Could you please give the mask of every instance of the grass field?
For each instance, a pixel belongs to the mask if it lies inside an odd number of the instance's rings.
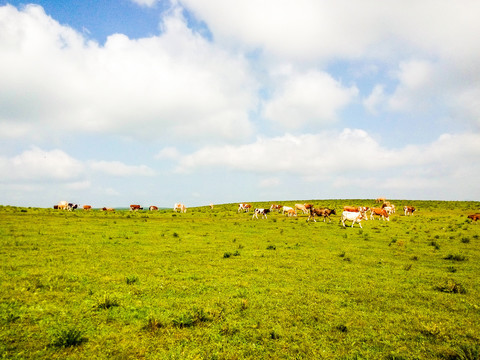
[[[175,214],[171,210],[110,213],[78,210],[73,212],[33,208],[0,207],[0,357],[11,359],[449,359],[480,359],[480,224],[467,219],[467,215],[480,210],[479,202],[392,201],[398,209],[409,203],[418,209],[414,216],[405,216],[398,211],[386,222],[379,220],[363,222],[363,227],[343,228],[336,215],[331,223],[306,223],[307,215],[290,218],[275,213],[262,220],[252,220],[252,214],[237,213],[237,204],[218,205],[212,210],[206,207],[188,209],[187,214]],[[335,208],[339,214],[344,205],[374,205],[372,200],[313,200],[313,204]]]

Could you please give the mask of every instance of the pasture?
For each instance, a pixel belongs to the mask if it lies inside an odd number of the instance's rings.
[[[71,211],[0,206],[0,357],[11,359],[407,359],[480,359],[480,224],[467,219],[467,215],[480,211],[480,202],[392,201],[398,209],[389,221],[362,221],[362,227],[342,227],[339,221],[343,205],[375,205],[372,200],[310,200],[313,204],[337,209],[331,222],[306,222],[308,215],[288,217],[273,212],[267,219],[252,219],[252,213],[237,213],[238,203],[188,209],[187,213],[175,213],[171,210],[102,212],[97,210]],[[404,216],[401,209],[405,203],[418,209],[414,216]],[[251,204],[260,207],[270,207],[271,202]],[[300,201],[284,201],[290,206]]]

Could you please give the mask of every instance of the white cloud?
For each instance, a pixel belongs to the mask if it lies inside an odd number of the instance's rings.
[[[331,183],[338,187],[348,188],[352,186],[358,186],[357,190],[382,188],[399,191],[405,189],[426,189],[429,183],[435,184],[436,196],[443,198],[449,194],[438,194],[439,189],[446,189],[456,186],[473,186],[476,178],[475,174],[480,173],[480,165],[475,159],[480,156],[480,135],[474,134],[443,135],[436,141],[430,144],[419,146],[408,145],[401,149],[389,149],[382,146],[363,130],[345,129],[341,132],[326,132],[314,135],[293,136],[289,135],[273,138],[261,138],[251,144],[239,146],[207,147],[179,159],[176,172],[193,172],[205,168],[219,168],[263,175],[275,180],[277,177],[268,176],[275,173],[280,181],[282,175],[295,176],[307,183],[321,179],[323,183]]]
[[[369,96],[367,97],[363,100],[363,104],[365,107],[370,113],[375,115],[378,114],[378,108],[382,106],[382,105],[385,101],[387,97],[384,91],[384,86],[382,85],[376,85],[373,89]]]
[[[163,34],[133,41],[124,35],[116,34],[108,37],[104,46],[87,40],[80,34],[48,17],[39,5],[27,5],[21,12],[8,4],[0,8],[0,113],[0,123],[8,136],[48,136],[68,131],[121,134],[132,137],[155,139],[202,141],[202,136],[224,140],[237,141],[251,134],[252,128],[247,113],[257,106],[254,96],[257,86],[249,71],[247,61],[240,55],[231,55],[187,28],[180,9],[175,9],[163,18]]]
[[[302,128],[305,124],[322,125],[337,120],[337,115],[338,111],[350,103],[354,99],[358,92],[356,87],[345,88],[341,84],[326,73],[317,71],[310,71],[303,73],[297,73],[281,74],[281,75],[272,98],[267,101],[264,107],[264,116],[269,119],[280,124],[287,129],[295,129]]]
[[[88,163],[90,168],[95,171],[104,173],[110,175],[122,177],[135,176],[152,176],[155,174],[154,170],[144,165],[133,166],[131,165],[127,165],[119,161],[89,161]]]
[[[70,181],[76,179],[84,170],[84,165],[79,161],[73,158],[61,150],[56,150],[46,151],[36,147],[32,147],[31,149],[11,158],[4,157],[0,157],[0,181],[6,182],[17,181],[24,181],[28,180],[33,183],[47,181],[51,180],[56,181]]]
[[[137,4],[143,6],[151,7],[159,1],[157,0],[131,0],[132,2]]]

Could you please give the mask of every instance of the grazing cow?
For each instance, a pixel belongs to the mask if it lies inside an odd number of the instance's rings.
[[[468,217],[466,218],[473,219],[471,220],[476,221],[480,219],[480,213],[476,213],[474,214],[468,215]]]
[[[310,209],[314,207],[313,204],[305,203],[304,205],[307,210],[310,211]]]
[[[137,205],[133,204],[135,205],[130,205],[130,210],[133,211],[143,210],[143,208],[139,205]]]
[[[92,207],[89,205],[84,205],[83,208],[86,212],[87,211],[91,210]]]
[[[157,211],[158,209],[158,207],[156,206],[150,206],[149,209],[151,211]]]
[[[377,203],[381,203],[386,201],[386,198],[384,197],[380,197],[376,199],[375,202]]]
[[[371,208],[371,217],[370,215],[371,220],[374,220],[376,218],[373,216],[381,216],[384,221],[386,220],[389,221],[389,215],[385,208]]]
[[[298,210],[302,211],[305,214],[309,213],[308,212],[307,207],[306,209],[305,205],[301,204],[295,204],[295,208]]]
[[[78,204],[68,203],[67,209],[68,211],[72,211],[78,208]]]
[[[209,205],[210,209],[213,209],[214,207],[213,203],[210,203]]]
[[[336,215],[336,213],[334,209],[324,208],[319,209],[315,209],[313,206],[311,209],[310,207],[310,214],[308,219],[306,220],[309,221],[312,217],[315,223],[316,222],[315,217],[316,216],[322,216],[324,217],[323,221],[325,222],[327,217],[329,218],[329,222],[331,222],[330,214],[331,215]]]
[[[407,215],[414,215],[412,214],[416,211],[415,207],[411,206],[404,206],[404,214]]]
[[[382,204],[382,208],[386,210],[389,214],[392,214],[396,212],[396,210],[395,205],[392,204],[388,202],[386,202]]]
[[[181,213],[186,213],[187,209],[185,205],[181,203],[178,203],[174,204],[173,212],[177,212],[178,209]]]
[[[283,205],[276,204],[272,204],[270,208],[270,212],[271,211],[277,210],[275,211],[280,212],[281,209],[282,211]]]
[[[284,213],[287,212],[291,210],[295,210],[291,207],[287,206],[283,206],[282,209],[282,214],[286,214]],[[296,211],[295,212],[296,214]]]
[[[251,204],[245,203],[240,203],[239,206],[237,213],[243,210],[245,212],[249,212],[251,208]]]
[[[267,219],[267,215],[270,211],[270,209],[260,208],[255,208],[254,213],[252,217],[252,220],[255,216],[258,220],[258,214],[260,214],[263,216],[261,217]]]
[[[116,210],[114,208],[110,208],[104,207],[103,206],[102,211],[108,211],[113,212]]]
[[[57,209],[63,210],[67,210],[68,208],[68,202],[66,201],[60,201],[57,206],[59,208]]]
[[[343,211],[352,212],[359,212],[359,207],[351,206],[344,206]]]
[[[56,209],[58,209],[58,205],[54,205],[53,208],[54,209],[58,210]]]
[[[296,210],[295,210],[292,208],[290,208],[290,209],[286,211],[286,216],[290,217],[295,216],[297,216],[297,214]]]
[[[353,228],[354,223],[357,222],[359,225],[362,229],[361,220],[367,217],[362,213],[360,212],[353,212],[343,211],[341,219],[343,226],[345,227],[345,220],[352,221],[352,223],[351,227]]]

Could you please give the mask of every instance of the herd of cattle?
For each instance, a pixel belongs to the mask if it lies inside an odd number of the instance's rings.
[[[317,218],[323,217],[323,223],[327,218],[331,222],[331,215],[336,215],[335,209],[323,208],[315,208],[314,205],[308,203],[302,204],[297,204],[293,207],[276,204],[272,204],[269,208],[252,208],[252,205],[247,203],[240,203],[237,212],[249,212],[253,209],[252,219],[258,219],[258,215],[265,219],[267,218],[267,214],[274,212],[281,213],[286,216],[291,217],[296,216],[300,213],[308,215],[307,221],[313,220],[315,223]],[[375,203],[381,203],[381,205],[375,207],[357,206],[344,206],[340,220],[345,228],[345,221],[351,222],[352,228],[356,222],[362,229],[361,220],[373,220],[376,218],[389,221],[390,215],[396,213],[396,206],[383,198],[378,198]],[[78,204],[69,203],[65,201],[62,201],[53,207],[56,209],[72,211],[79,208]],[[173,208],[174,212],[186,213],[187,207],[181,203],[176,203]],[[403,206],[404,216],[413,215],[416,210],[414,206]],[[142,206],[134,204],[129,206],[131,211],[143,210]],[[476,221],[480,219],[480,213],[476,213],[468,216],[469,219]],[[92,210],[92,206],[88,205],[83,205],[83,209],[86,211]],[[149,207],[149,211],[157,211],[158,207],[153,205]],[[103,207],[101,211],[115,211],[115,209],[111,208]],[[210,208],[213,209],[213,204],[209,204]]]
[[[266,219],[268,214],[272,212],[281,213],[290,217],[299,215],[299,213],[308,214],[307,221],[313,220],[316,223],[316,217],[320,218],[323,217],[323,223],[328,218],[331,223],[330,215],[336,215],[335,209],[325,208],[315,208],[313,204],[306,203],[304,204],[297,204],[293,207],[276,204],[272,204],[269,208],[254,208],[252,218],[258,219],[258,215]],[[373,220],[377,217],[389,221],[390,215],[396,212],[396,207],[388,201],[382,198],[383,204],[379,207],[351,206],[344,206],[341,216],[342,225],[345,227],[345,221],[350,221],[352,228],[356,222],[362,229],[361,220]],[[240,203],[237,212],[249,212],[252,208],[251,204],[245,203]],[[404,206],[404,215],[412,215],[417,210],[412,206]]]

